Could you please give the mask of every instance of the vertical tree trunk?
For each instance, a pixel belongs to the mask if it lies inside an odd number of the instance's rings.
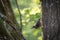
[[[42,0],[42,15],[43,27],[43,40],[60,40],[60,0]]]

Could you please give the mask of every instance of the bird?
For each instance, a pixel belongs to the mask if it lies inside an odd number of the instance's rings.
[[[36,23],[32,28],[38,29],[40,26],[41,28],[41,26],[40,17]]]

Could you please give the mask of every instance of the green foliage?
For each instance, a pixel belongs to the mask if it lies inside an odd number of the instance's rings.
[[[27,40],[42,40],[42,36],[41,35],[42,29],[41,28],[37,29],[32,29],[33,26],[36,22],[41,16],[42,15],[41,12],[41,8],[40,1],[38,0],[18,0],[18,5],[19,5],[22,16],[22,21],[23,27],[22,31],[24,32],[22,32],[24,36],[26,39]],[[18,12],[18,9],[16,7],[15,0],[11,0],[12,7],[16,17],[16,19],[18,22],[19,23],[20,22],[19,17],[20,16]]]

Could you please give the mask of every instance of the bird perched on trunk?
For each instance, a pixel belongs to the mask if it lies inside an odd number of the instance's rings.
[[[35,25],[31,28],[33,28],[37,29],[37,28],[41,27],[41,25],[40,18],[39,18]]]

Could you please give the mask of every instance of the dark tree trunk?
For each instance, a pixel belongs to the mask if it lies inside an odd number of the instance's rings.
[[[4,17],[2,18],[0,17],[0,33],[1,37],[0,38],[3,38],[0,40],[24,40],[24,38],[20,31],[19,26],[16,20],[11,7],[9,0],[0,0],[0,16],[1,16],[2,13],[5,17],[6,16],[6,18]],[[14,30],[14,28],[15,28],[15,29]]]
[[[43,40],[60,40],[60,0],[42,0],[42,15],[43,27]]]

